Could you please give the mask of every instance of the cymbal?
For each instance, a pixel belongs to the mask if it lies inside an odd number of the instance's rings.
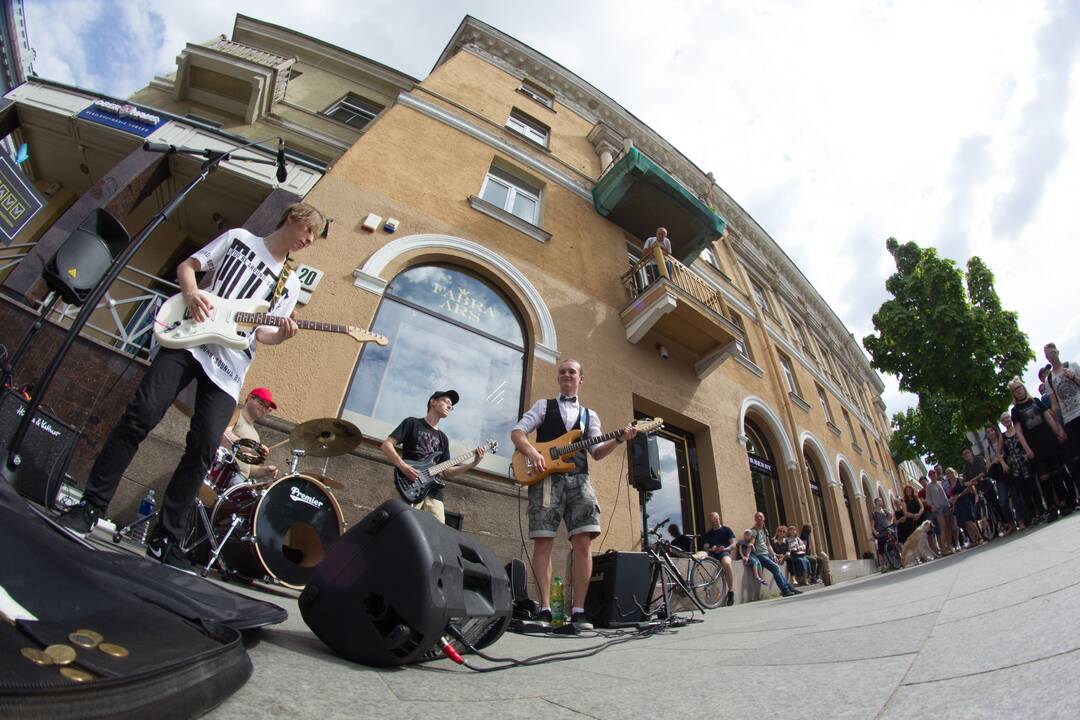
[[[290,434],[290,441],[293,447],[304,450],[308,456],[327,457],[345,454],[357,446],[362,441],[362,435],[358,428],[350,422],[335,418],[319,418],[304,422],[295,426]]]
[[[327,475],[316,473],[302,473],[317,480],[323,484],[333,489],[343,490],[345,487],[343,483],[334,479]]]

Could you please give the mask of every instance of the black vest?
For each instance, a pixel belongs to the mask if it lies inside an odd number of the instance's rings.
[[[547,442],[555,439],[568,432],[560,412],[557,399],[548,399],[544,417],[536,433],[536,442]],[[585,448],[575,453],[571,458],[576,466],[572,474],[588,474],[588,453]],[[585,406],[580,406],[585,416],[585,424],[581,438],[587,437],[591,420],[591,414]]]

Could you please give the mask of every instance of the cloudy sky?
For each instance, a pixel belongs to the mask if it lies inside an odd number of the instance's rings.
[[[1004,307],[1016,310],[1034,349],[1054,338],[1066,357],[1080,360],[1080,334],[1074,278],[1080,273],[1080,146],[1068,139],[1080,129],[1080,2],[1073,0],[894,2],[666,2],[550,0],[533,9],[527,3],[387,0],[358,3],[335,0],[196,0],[139,2],[27,0],[29,31],[39,75],[122,97],[147,84],[152,75],[172,72],[183,44],[230,33],[236,12],[293,28],[423,78],[467,12],[555,59],[609,95],[674,144],[746,208],[788,253],[858,339],[872,331],[871,315],[885,298],[884,281],[894,268],[883,246],[888,236],[932,246],[962,265],[975,253],[993,268]],[[891,413],[911,403],[887,376],[885,398]]]

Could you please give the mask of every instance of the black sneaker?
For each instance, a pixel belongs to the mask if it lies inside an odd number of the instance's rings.
[[[101,515],[100,511],[85,501],[83,501],[68,509],[56,518],[55,522],[66,531],[80,538],[86,538],[92,531],[96,525]]]
[[[146,554],[149,559],[154,560],[180,571],[195,575],[195,569],[191,562],[187,559],[177,544],[164,534],[156,534],[148,540]]]
[[[734,594],[732,591],[728,591],[724,605],[729,607],[734,604]]]
[[[551,624],[553,618],[552,613],[550,609],[540,609],[536,614],[535,620],[542,623]]]
[[[586,615],[583,611],[572,613],[570,623],[577,632],[593,630],[594,628],[593,624],[589,622]]]

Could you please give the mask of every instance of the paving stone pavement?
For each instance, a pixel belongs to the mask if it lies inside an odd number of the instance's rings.
[[[617,645],[588,658],[481,674],[445,661],[392,669],[373,669],[337,658],[304,626],[293,594],[246,590],[288,608],[287,622],[255,633],[248,642],[255,673],[242,689],[207,716],[216,720],[277,716],[326,719],[374,716],[382,718],[625,718],[658,717],[901,718],[932,715],[951,718],[1066,717],[1080,713],[1075,677],[1080,673],[1080,566],[1072,563],[1080,546],[1080,514],[924,565],[813,591],[796,598],[771,600],[707,612],[701,623]],[[497,656],[523,658],[558,650],[583,649],[604,643],[601,637],[538,637],[507,634],[486,651]],[[478,667],[490,664],[472,657]]]

